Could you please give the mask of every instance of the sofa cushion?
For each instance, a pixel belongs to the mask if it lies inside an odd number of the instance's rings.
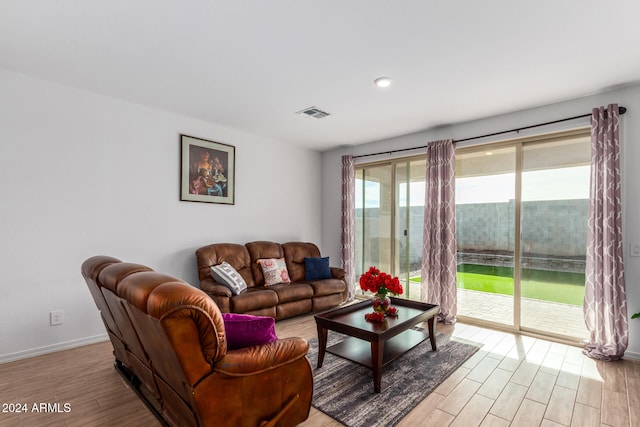
[[[346,284],[343,280],[335,279],[325,279],[323,280],[314,281],[309,283],[313,288],[315,297],[328,295],[335,294],[339,294],[345,292],[346,288]]]
[[[261,259],[280,258],[286,257],[281,244],[275,242],[265,241],[255,241],[244,244],[250,257],[252,275],[256,286],[264,286],[265,282],[261,267],[257,260]]]
[[[289,277],[286,265],[284,258],[272,258],[270,259],[261,259],[257,261],[260,264],[265,281],[265,286],[270,286],[282,283],[290,283],[291,281]]]
[[[292,283],[288,284],[278,284],[270,286],[269,289],[274,291],[278,297],[278,304],[288,303],[288,302],[304,300],[313,298],[315,294],[312,285],[305,283]]]
[[[305,280],[308,281],[328,279],[332,277],[329,262],[329,257],[304,257],[305,269]]]
[[[258,288],[249,288],[239,294],[231,298],[230,310],[233,312],[242,313],[257,311],[267,308],[276,306],[278,303],[278,298],[276,293],[272,290],[262,287]]]
[[[244,245],[228,243],[217,243],[199,248],[196,252],[198,271],[200,281],[206,280],[211,277],[211,272],[210,267],[216,265],[226,262],[236,270],[244,280],[248,287],[250,288],[255,286],[249,253]]]
[[[275,319],[269,317],[232,313],[223,313],[222,315],[225,327],[225,331],[227,343],[227,349],[232,350],[247,347],[255,345],[259,345],[274,341],[278,339],[275,332]]]
[[[231,290],[233,295],[238,295],[243,290],[247,288],[247,284],[242,277],[231,265],[226,262],[222,262],[221,264],[210,267],[213,279],[217,282],[227,287]]]
[[[290,277],[292,282],[297,282],[305,280],[305,263],[304,258],[308,257],[310,258],[321,257],[320,251],[315,244],[307,242],[289,242],[281,244]]]

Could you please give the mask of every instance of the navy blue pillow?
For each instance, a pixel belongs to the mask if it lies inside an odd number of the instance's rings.
[[[305,280],[310,281],[317,280],[328,279],[332,277],[330,268],[329,263],[329,257],[317,258],[310,258],[304,257],[305,269]]]

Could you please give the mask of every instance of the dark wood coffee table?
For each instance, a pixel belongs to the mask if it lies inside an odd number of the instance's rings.
[[[391,306],[396,307],[398,312],[398,317],[386,317],[383,322],[376,322],[366,321],[364,315],[373,311],[371,301],[365,301],[315,315],[319,344],[317,368],[322,366],[326,351],[369,368],[373,370],[374,390],[378,394],[381,389],[381,377],[382,367],[396,359],[429,337],[431,344],[432,350],[436,351],[435,328],[435,317],[440,311],[440,306],[396,298],[391,298]],[[337,344],[326,348],[329,329],[352,337]],[[428,321],[428,331],[421,331],[412,329],[418,322]]]

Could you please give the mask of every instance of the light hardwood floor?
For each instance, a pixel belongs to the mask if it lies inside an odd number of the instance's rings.
[[[582,355],[578,348],[539,339],[495,331],[459,323],[453,326],[438,324],[438,331],[485,344],[483,348],[470,359],[413,410],[399,423],[399,427],[434,426],[490,427],[497,426],[579,426],[640,426],[640,362],[627,360],[613,363],[596,362]],[[9,410],[8,405],[27,404],[26,413],[0,412],[0,426],[161,426],[114,369],[110,343],[105,342],[0,365],[0,409]],[[315,339],[316,331],[312,315],[279,321],[276,325],[278,337],[299,336]],[[312,407],[309,419],[301,425],[305,427],[342,425]],[[46,409],[50,412],[38,412],[34,409]]]

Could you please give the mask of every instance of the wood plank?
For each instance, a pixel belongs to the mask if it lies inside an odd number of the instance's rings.
[[[438,410],[437,406],[444,400],[445,396],[439,394],[434,392],[429,395],[398,423],[398,427],[412,427],[422,425],[426,419],[430,418],[434,412]],[[455,418],[451,416],[447,418],[451,421]]]
[[[623,365],[624,363],[627,382],[629,402],[631,407],[640,408],[640,361],[636,360],[622,360]]]
[[[575,404],[574,410],[574,414],[572,420],[571,427],[596,427],[600,426],[601,415],[601,411],[596,408],[578,403]]]
[[[532,363],[527,360],[523,361],[515,372],[511,379],[511,382],[522,385],[528,387],[530,386],[537,373],[539,369],[539,365]]]
[[[469,380],[465,378],[458,385],[438,406],[439,409],[453,415],[458,415],[467,403],[473,396],[480,386],[481,384],[477,382]]]
[[[557,378],[556,384],[563,387],[572,389],[577,390],[579,385],[580,379],[580,375],[582,368],[582,364],[569,363],[565,358],[565,362],[563,363]]]
[[[618,393],[626,393],[627,388],[626,381],[625,366],[622,361],[615,361],[617,362],[601,363],[604,373],[603,377],[604,381],[604,390],[612,391]]]
[[[602,404],[603,382],[596,379],[585,377],[581,377],[576,398],[576,402],[593,407],[600,410]]]
[[[505,387],[503,391],[495,402],[490,412],[491,414],[507,420],[512,421],[524,398],[527,392],[528,388],[522,385],[511,382],[509,382]]]
[[[500,394],[508,383],[513,374],[512,372],[506,370],[500,369],[495,369],[491,374],[484,382],[480,388],[477,393],[488,398],[496,400]]]
[[[475,394],[450,425],[450,427],[475,427],[479,426],[484,418],[488,413],[494,402],[494,400]]]
[[[443,411],[439,409],[435,409],[430,415],[419,422],[413,426],[420,427],[434,427],[449,426],[455,418],[455,416]]]
[[[525,398],[522,403],[515,416],[512,425],[520,427],[538,427],[541,423],[544,417],[546,405],[529,399]]]
[[[467,368],[461,367],[450,375],[446,380],[437,387],[434,391],[442,395],[447,396],[451,393],[466,376],[471,370]]]
[[[548,403],[554,387],[556,384],[556,376],[545,372],[539,371],[532,382],[526,395],[526,398],[546,405]]]
[[[484,419],[480,427],[509,427],[511,423],[508,421],[491,414],[487,414]]]
[[[570,425],[573,413],[573,410],[576,400],[577,391],[562,387],[555,386],[552,393],[544,418],[564,425]]]
[[[627,426],[630,424],[629,415],[629,410],[627,394],[609,390],[605,388],[603,391],[603,400],[605,403],[602,408],[602,422],[609,425],[618,427],[619,426]]]
[[[497,358],[486,357],[477,364],[467,376],[467,379],[482,383],[491,375],[496,368],[500,362]]]

